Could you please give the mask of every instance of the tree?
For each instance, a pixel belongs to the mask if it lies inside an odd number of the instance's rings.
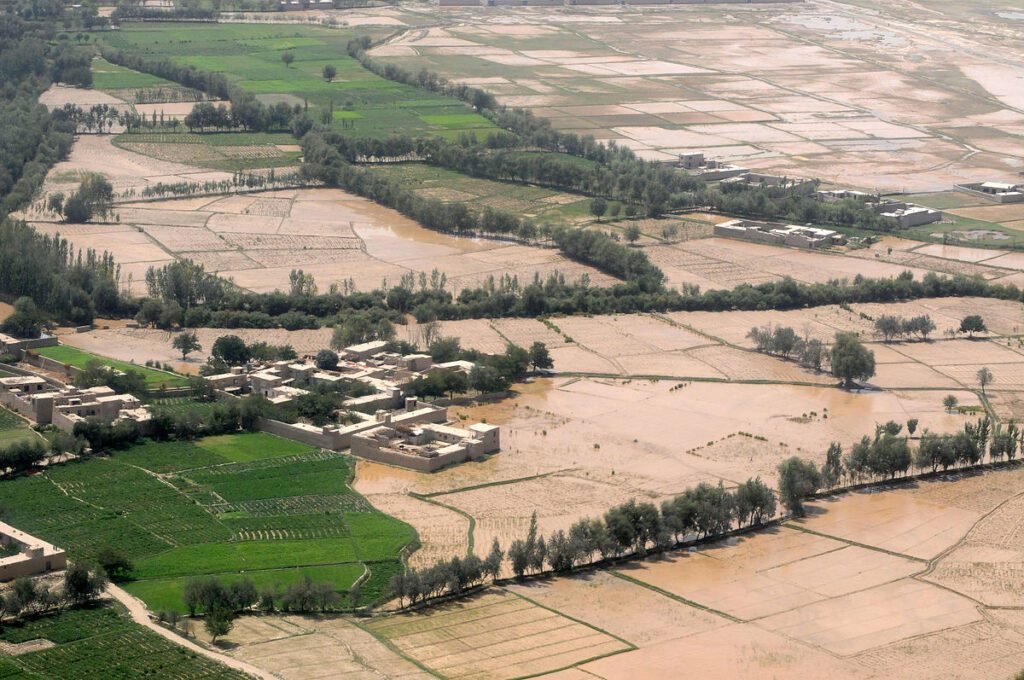
[[[323,67],[322,74],[324,80],[328,82],[332,82],[337,73],[337,69],[334,65],[328,64]]]
[[[947,411],[951,413],[958,405],[958,398],[954,395],[950,394],[945,397],[943,401],[943,405]]]
[[[534,341],[529,350],[530,356],[530,362],[535,372],[540,369],[549,369],[553,367],[553,361],[547,348],[545,343],[541,341]]]
[[[117,548],[106,546],[99,550],[96,558],[97,562],[111,580],[116,582],[127,579],[130,575],[135,566],[126,553]]]
[[[71,223],[86,223],[92,218],[92,209],[82,195],[76,192],[64,202],[63,210],[65,221]]]
[[[919,422],[918,418],[912,418],[907,420],[906,425],[908,434],[912,437],[915,433],[917,429]]]
[[[899,317],[892,315],[881,315],[875,322],[875,332],[879,335],[881,335],[886,343],[890,342],[897,336],[901,335],[904,331],[904,323]]]
[[[284,51],[281,55],[281,60],[285,65],[286,67],[290,67],[295,60],[295,56],[293,52],[289,51]]]
[[[234,613],[226,607],[216,607],[206,613],[204,623],[205,627],[211,638],[211,642],[216,642],[217,638],[228,634],[233,629],[233,623]]]
[[[212,351],[212,356],[217,359],[224,362],[229,365],[239,365],[248,362],[250,358],[250,351],[243,340],[239,337],[235,335],[227,335],[218,337],[213,346]]]
[[[172,341],[172,346],[176,349],[181,352],[183,361],[186,359],[188,354],[197,351],[201,351],[202,347],[197,335],[196,331],[185,331],[175,336]]]
[[[66,599],[77,606],[82,605],[93,600],[101,594],[105,587],[105,579],[103,573],[97,569],[90,570],[88,566],[80,563],[72,563],[65,572],[63,587],[63,592]]]
[[[987,367],[983,367],[977,371],[977,379],[982,391],[983,395],[985,395],[985,387],[995,381],[992,372]]]
[[[599,220],[604,216],[607,211],[608,207],[607,201],[601,197],[595,197],[590,203],[590,211],[593,216]]]
[[[517,578],[522,578],[529,566],[532,550],[527,548],[526,542],[516,538],[511,545],[508,552],[508,556],[513,572]]]
[[[30,339],[39,337],[45,319],[32,298],[23,295],[15,301],[13,314],[0,325],[0,331],[17,337]]]
[[[836,486],[839,482],[842,476],[843,471],[842,458],[842,449],[839,442],[832,442],[826,454],[826,460],[821,469],[822,482],[826,488],[831,488]]]
[[[435,340],[427,345],[429,353],[434,363],[445,363],[458,359],[461,349],[459,337],[442,337]]]
[[[874,353],[866,348],[854,333],[838,333],[831,351],[831,360],[832,372],[834,376],[843,380],[843,385],[848,388],[852,387],[855,380],[867,380],[875,374],[875,360]]]
[[[774,516],[776,509],[775,497],[772,491],[760,478],[756,477],[740,484],[734,495],[735,514],[740,524],[747,524],[754,525],[763,523],[766,519],[770,519]]]
[[[962,333],[968,333],[969,337],[973,338],[973,334],[977,332],[979,333],[986,332],[987,328],[983,319],[980,315],[968,315],[962,319],[958,330]]]
[[[782,462],[779,466],[779,492],[782,503],[788,510],[796,516],[804,516],[803,501],[811,496],[820,488],[822,481],[821,476],[816,466],[810,462],[795,456]]]
[[[508,389],[510,385],[509,380],[491,366],[475,365],[470,372],[469,379],[469,385],[477,391],[483,394],[498,392],[502,392]]]
[[[317,367],[323,370],[334,370],[338,367],[339,357],[337,353],[329,349],[323,349],[318,352],[314,360]]]
[[[624,236],[627,241],[631,244],[635,244],[639,239],[641,235],[640,229],[636,224],[632,224],[627,226],[624,232]]]
[[[500,574],[502,562],[504,557],[504,553],[501,548],[496,536],[493,540],[491,549],[483,564],[483,569],[484,573],[491,576],[492,580],[497,580]]]

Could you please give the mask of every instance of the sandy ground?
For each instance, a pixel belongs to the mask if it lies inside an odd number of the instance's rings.
[[[961,16],[949,2],[923,9],[910,0],[866,6],[817,0],[809,2],[731,7],[729,13],[700,7],[445,8],[431,16],[440,26],[410,29],[375,50],[377,57],[413,69],[424,67],[487,89],[508,105],[531,107],[558,128],[618,141],[647,159],[670,160],[679,152],[696,150],[750,167],[818,178],[871,190],[941,190],[960,180],[1012,176],[1024,165],[1024,145],[1018,140],[1024,112],[1018,84],[1024,79],[1021,23],[981,11]]]

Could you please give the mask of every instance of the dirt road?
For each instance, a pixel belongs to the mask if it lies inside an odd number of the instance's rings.
[[[278,676],[267,672],[250,664],[220,653],[210,650],[190,641],[152,621],[143,602],[114,584],[108,584],[107,593],[127,608],[133,620],[140,625],[144,626],[168,640],[187,649],[242,672],[264,680],[279,680]]]

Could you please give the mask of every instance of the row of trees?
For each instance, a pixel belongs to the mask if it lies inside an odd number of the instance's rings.
[[[28,616],[36,616],[49,612],[62,610],[68,607],[80,607],[96,600],[105,591],[107,580],[106,575],[101,568],[72,562],[65,571],[63,581],[53,586],[49,586],[40,581],[26,577],[16,579],[10,588],[0,595],[0,623],[5,618],[14,618]]]
[[[0,448],[0,472],[4,475],[16,475],[35,467],[47,457],[47,449],[40,440],[36,439],[16,441],[3,448]]]
[[[102,174],[90,173],[83,177],[76,192],[66,198],[63,193],[58,192],[48,196],[47,206],[50,211],[62,215],[67,223],[86,223],[95,216],[106,218],[111,212],[114,193],[111,183]]]
[[[242,99],[238,101],[245,104],[239,108],[229,108],[223,104],[214,105],[210,102],[197,102],[183,121],[190,131],[205,131],[209,129],[224,131],[239,129],[254,131],[291,131],[295,125],[300,129],[304,124],[297,120],[306,116],[304,107],[298,104],[291,106],[284,102],[269,105],[264,105],[257,100]]]
[[[966,422],[960,432],[943,434],[924,431],[915,450],[910,442],[919,424],[915,418],[906,422],[907,435],[903,435],[904,425],[893,421],[877,425],[874,437],[866,436],[852,445],[845,455],[840,442],[833,442],[827,450],[825,463],[820,467],[821,486],[830,488],[845,484],[856,484],[879,479],[892,479],[899,475],[905,475],[913,468],[923,472],[947,471],[951,468],[971,467],[987,460],[992,463],[1016,459],[1018,451],[1024,450],[1024,433],[1012,420],[1004,427],[986,417],[973,422]]]
[[[895,339],[909,336],[918,335],[921,340],[927,340],[929,335],[937,329],[930,315],[921,315],[909,318],[905,318],[894,315],[883,315],[876,319],[874,325],[875,333],[883,338],[886,343],[891,342]]]
[[[792,359],[805,368],[820,371],[828,358],[828,351],[823,342],[817,339],[806,337],[800,337],[792,327],[782,326],[753,327],[746,336],[753,341],[757,351],[787,359]]]
[[[285,588],[267,587],[259,591],[250,578],[246,577],[227,583],[215,576],[193,577],[187,580],[183,591],[182,600],[191,617],[201,612],[204,616],[204,625],[214,641],[219,637],[229,633],[238,614],[256,607],[266,613],[277,611],[302,613],[331,611],[339,609],[343,603],[335,585],[328,582],[315,582],[308,575]],[[360,596],[359,586],[354,586],[349,593],[349,602],[352,607],[357,606]]]
[[[457,595],[484,581],[486,577],[496,580],[506,567],[518,578],[548,570],[561,574],[604,560],[630,555],[644,556],[651,550],[666,550],[689,538],[704,539],[722,535],[737,527],[758,525],[772,519],[776,512],[775,495],[758,477],[742,483],[733,491],[704,482],[663,503],[660,508],[651,503],[632,500],[608,510],[603,517],[582,519],[573,524],[568,531],[558,530],[546,538],[538,532],[536,513],[532,516],[526,538],[512,541],[506,554],[496,538],[487,557],[482,560],[474,554],[442,561],[422,570],[410,569],[393,577],[389,585],[389,591],[403,603],[414,604],[446,595]]]
[[[109,253],[99,253],[93,250],[75,250],[65,238],[41,234],[24,222],[0,219],[0,292],[10,296],[31,298],[39,310],[59,321],[77,325],[91,323],[96,313],[116,313],[120,310],[121,302],[116,283],[120,271]]]
[[[752,327],[746,336],[754,342],[757,351],[797,361],[801,366],[818,371],[822,370],[826,360],[830,365],[832,374],[843,381],[844,386],[850,387],[858,380],[867,380],[875,374],[875,360],[873,351],[866,348],[855,333],[849,332],[837,333],[830,351],[821,340],[799,337],[791,327],[783,326]]]

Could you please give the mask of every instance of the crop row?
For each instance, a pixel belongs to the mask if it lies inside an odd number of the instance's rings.
[[[258,500],[226,504],[217,508],[217,512],[242,512],[254,517],[301,515],[318,513],[322,514],[340,512],[370,512],[374,509],[364,498],[354,493],[349,492],[340,494],[301,496]]]

